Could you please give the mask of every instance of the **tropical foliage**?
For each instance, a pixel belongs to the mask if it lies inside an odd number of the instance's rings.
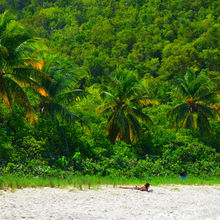
[[[178,79],[178,88],[183,98],[184,102],[178,105],[173,108],[168,112],[168,116],[171,116],[174,120],[174,124],[177,128],[182,127],[190,129],[200,128],[199,129],[202,135],[211,133],[211,127],[209,122],[209,118],[214,118],[215,114],[217,113],[216,110],[208,105],[208,102],[210,102],[212,97],[216,95],[215,91],[212,91],[211,87],[211,83],[205,75],[196,73],[196,71],[188,70],[183,79]]]
[[[33,110],[26,94],[22,87],[32,86],[34,88],[39,92],[43,90],[39,85],[39,81],[47,79],[46,75],[31,66],[39,61],[36,58],[37,52],[41,49],[43,44],[37,39],[32,36],[26,29],[17,22],[16,23],[15,18],[6,11],[0,18],[0,49],[1,53],[0,58],[0,94],[3,99],[8,106],[12,106],[12,103],[16,103],[24,106],[27,110],[27,118],[33,113]]]
[[[143,95],[141,93],[143,89],[138,85],[138,81],[137,77],[133,74],[128,72],[121,72],[119,69],[107,87],[102,88],[101,96],[105,97],[104,100],[104,104],[97,110],[109,115],[108,117],[107,128],[107,132],[109,139],[111,143],[115,143],[115,140],[122,140],[127,143],[131,143],[132,141],[136,141],[140,139],[141,131],[141,126],[138,120],[139,119],[151,125],[153,124],[150,118],[146,114],[142,113],[141,108],[138,102],[139,102],[143,99]]]
[[[66,108],[64,106],[62,103],[68,102],[74,98],[78,97],[82,94],[82,90],[73,88],[73,84],[76,79],[76,70],[71,64],[69,60],[59,56],[49,56],[49,55],[44,58],[44,65],[41,66],[41,70],[49,76],[51,80],[43,81],[40,87],[44,88],[47,93],[40,95],[39,105],[37,106],[41,114],[44,114],[49,116],[52,121],[53,119],[56,123],[62,139],[64,143],[65,151],[63,152],[67,153],[69,152],[68,145],[65,135],[62,129],[59,125],[59,121],[57,117],[58,115],[64,119],[69,120],[67,121],[73,122],[77,121],[83,124],[87,125],[87,123]]]
[[[219,5],[217,0],[203,0],[191,1],[163,0],[139,1],[123,0],[100,1],[90,0],[58,1],[44,0],[12,1],[0,0],[0,174],[63,176],[67,173],[97,175],[114,175],[142,177],[158,175],[176,175],[184,170],[193,175],[219,175],[220,130],[219,115],[219,27]],[[81,124],[87,124],[91,129],[81,129]],[[30,123],[24,118],[34,119],[35,123]]]

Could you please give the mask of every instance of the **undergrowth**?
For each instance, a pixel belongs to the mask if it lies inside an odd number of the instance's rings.
[[[131,178],[117,177],[105,176],[107,177],[93,176],[68,176],[64,178],[56,177],[22,177],[8,176],[0,177],[0,189],[5,190],[12,189],[12,190],[16,189],[20,189],[30,187],[34,188],[37,187],[55,187],[59,188],[72,187],[77,188],[81,190],[86,189],[94,189],[98,188],[103,185],[110,185],[114,187],[121,185],[140,185],[149,182],[153,186],[157,186],[167,184],[173,184],[196,185],[211,185],[220,184],[220,177],[210,177],[204,178],[192,177],[188,177],[188,179],[180,179],[178,176],[174,177],[151,177],[143,179]]]

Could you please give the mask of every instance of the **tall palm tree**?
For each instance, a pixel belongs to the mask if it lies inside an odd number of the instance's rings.
[[[0,15],[0,96],[5,102],[10,107],[12,103],[16,103],[23,106],[27,109],[27,117],[31,116],[33,112],[33,108],[31,106],[23,87],[31,86],[40,93],[44,89],[40,87],[38,82],[43,79],[47,79],[48,78],[45,74],[33,67],[33,64],[38,62],[38,59],[36,59],[37,53],[41,49],[46,47],[44,45],[39,39],[33,38],[32,34],[25,29],[25,28],[15,21],[15,17],[11,15],[6,11],[4,14]]]
[[[137,103],[143,98],[142,94],[143,88],[141,88],[136,76],[132,73],[122,72],[118,70],[114,78],[110,82],[108,86],[104,86],[101,90],[101,95],[104,100],[104,104],[99,107],[97,111],[108,115],[107,127],[107,131],[108,137],[111,143],[115,143],[115,140],[122,140],[128,143],[137,141],[140,137],[142,131],[140,123],[140,119],[151,125],[153,124],[150,118],[142,112],[140,107]]]
[[[174,127],[178,128],[182,127],[190,129],[194,129],[199,128],[201,135],[205,135],[210,133],[211,127],[209,122],[209,118],[214,118],[216,113],[215,109],[211,107],[212,106],[207,103],[216,96],[216,92],[212,91],[210,82],[206,76],[202,74],[197,74],[196,71],[188,70],[185,75],[183,79],[178,79],[178,88],[182,96],[182,102],[170,110],[166,115],[174,120]]]
[[[48,74],[52,80],[43,81],[42,87],[46,89],[47,94],[40,95],[40,103],[37,107],[40,109],[40,113],[50,117],[50,119],[56,122],[58,130],[62,139],[64,146],[64,153],[68,154],[69,148],[64,131],[62,129],[59,125],[59,118],[61,118],[73,122],[77,121],[84,125],[88,126],[86,122],[76,115],[67,109],[64,105],[74,98],[80,97],[84,95],[83,91],[80,89],[74,89],[74,83],[78,77],[77,76],[77,72],[69,59],[58,55],[47,55],[44,59],[44,65],[42,65],[42,71]]]

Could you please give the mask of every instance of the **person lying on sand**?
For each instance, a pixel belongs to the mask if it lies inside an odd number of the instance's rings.
[[[149,190],[150,184],[147,182],[145,185],[141,186],[128,187],[126,186],[121,186],[118,188],[127,189],[131,189],[143,191],[151,192],[153,190]]]

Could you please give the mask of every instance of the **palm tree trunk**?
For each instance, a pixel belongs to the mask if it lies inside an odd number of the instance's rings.
[[[64,155],[67,156],[68,156],[69,152],[69,148],[65,133],[64,133],[63,129],[59,126],[59,122],[56,118],[55,120],[57,125],[57,129],[59,133],[59,134],[64,146],[65,147],[61,149]]]

